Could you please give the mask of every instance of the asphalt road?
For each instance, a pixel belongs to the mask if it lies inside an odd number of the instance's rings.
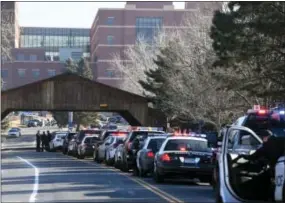
[[[75,158],[64,155],[59,152],[54,153],[50,152],[37,152],[29,150],[17,151],[10,150],[2,152],[2,162],[1,166],[2,180],[1,179],[2,189],[1,194],[2,202],[99,202],[194,202],[214,202],[212,188],[208,185],[200,185],[185,181],[173,181],[162,184],[155,184],[151,178],[134,178],[131,174],[123,173],[111,167],[107,167],[103,164],[94,163],[91,159],[79,160]]]

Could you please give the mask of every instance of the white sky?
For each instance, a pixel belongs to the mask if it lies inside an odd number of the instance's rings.
[[[18,2],[18,9],[19,15],[18,17],[20,26],[41,27],[63,27],[86,28],[90,28],[95,17],[97,12],[98,8],[124,8],[126,2]],[[174,2],[174,7],[180,9],[184,8],[184,2]]]

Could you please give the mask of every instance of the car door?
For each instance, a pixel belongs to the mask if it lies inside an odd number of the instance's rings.
[[[223,200],[223,202],[233,202],[246,201],[235,195],[237,194],[233,186],[232,181],[235,180],[235,174],[233,174],[233,165],[236,161],[236,163],[241,163],[245,162],[245,160],[240,158],[237,162],[236,160],[239,154],[242,154],[242,152],[238,151],[234,148],[235,140],[236,136],[240,134],[245,134],[250,135],[251,139],[255,141],[254,143],[262,143],[262,140],[250,129],[245,127],[239,126],[233,126],[228,129],[224,137],[222,147],[222,153],[219,159],[220,170],[219,171],[220,194]]]
[[[101,160],[104,156],[105,154],[105,152],[106,146],[110,145],[110,137],[107,137],[104,141],[98,148],[98,155]]]

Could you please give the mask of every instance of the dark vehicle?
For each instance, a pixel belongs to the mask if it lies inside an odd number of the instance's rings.
[[[163,182],[165,178],[183,177],[184,178],[198,178],[202,182],[206,182],[210,183],[212,179],[213,164],[211,163],[212,153],[210,148],[208,148],[208,144],[206,139],[202,137],[197,137],[200,135],[190,136],[175,135],[168,137],[162,145],[160,149],[155,156],[154,162],[154,166],[153,177],[156,182]]]
[[[100,138],[102,131],[100,130],[82,130],[77,134],[73,148],[73,155],[78,156],[78,148],[80,144],[82,144],[83,139],[87,136],[95,136]]]
[[[93,146],[98,142],[100,142],[100,139],[98,135],[94,135],[90,136],[84,136],[86,137],[82,140],[81,144],[78,145],[77,152],[77,158],[82,159],[83,159],[87,156],[92,156],[93,154]]]
[[[148,137],[143,146],[141,150],[140,149],[137,155],[136,162],[138,170],[139,176],[143,177],[148,173],[152,173],[153,171],[154,159],[155,155],[159,150],[162,144],[166,138],[166,136],[155,136],[151,137]]]
[[[27,127],[33,127],[42,126],[42,122],[41,122],[38,120],[32,120],[28,121]]]
[[[270,130],[274,134],[278,137],[285,137],[285,123],[284,114],[285,114],[284,110],[280,110],[276,109],[272,110],[263,109],[255,110],[251,109],[247,111],[247,115],[239,118],[234,122],[232,126],[238,126],[246,127],[250,129],[258,135],[261,130],[266,129]],[[255,145],[246,145],[242,144],[245,142],[250,142],[250,140],[246,140],[245,134],[244,136],[245,130],[236,135],[234,140],[232,140],[233,144],[233,148],[241,153],[247,153],[251,150],[257,150],[251,147]],[[217,182],[217,175],[219,172],[219,165],[217,161],[219,154],[217,154],[217,158],[215,160],[215,167],[213,173],[213,186],[215,186]],[[241,143],[241,138],[243,140]]]
[[[121,151],[120,152],[122,160],[120,162],[121,164],[120,169],[124,172],[128,172],[132,167],[134,156],[133,158],[132,143],[137,136],[144,136],[144,140],[145,139],[147,138],[149,134],[164,134],[166,133],[158,128],[150,127],[137,127],[130,132],[127,138],[124,143],[124,147],[119,149],[123,150]]]
[[[77,134],[76,133],[70,132],[69,132],[65,138],[63,142],[62,151],[63,154],[66,154],[68,150],[68,146],[70,141],[75,137],[73,136]]]

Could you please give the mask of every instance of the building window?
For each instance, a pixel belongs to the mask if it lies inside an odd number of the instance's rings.
[[[148,43],[153,43],[155,37],[158,33],[162,26],[163,17],[137,17],[136,20],[136,38],[137,40],[142,39]]]
[[[116,76],[115,75],[114,70],[109,70],[111,69],[107,70],[106,71],[106,77],[112,78]]]
[[[107,42],[109,45],[113,44],[114,36],[110,35],[108,35],[107,38]]]
[[[33,69],[32,72],[34,78],[38,78],[40,74],[40,73],[39,69]]]
[[[56,75],[56,71],[53,69],[49,69],[48,72],[48,76],[52,77]]]
[[[31,56],[30,54],[30,61],[37,61],[37,55],[32,54]]]
[[[107,25],[113,25],[114,21],[114,17],[108,17],[107,20]]]
[[[18,69],[18,74],[20,78],[21,76],[21,78],[25,77],[26,73],[26,69]]]
[[[16,60],[20,61],[24,61],[25,59],[24,54],[17,54],[16,56]]]
[[[1,77],[4,78],[8,77],[8,70],[6,69],[1,69]]]

